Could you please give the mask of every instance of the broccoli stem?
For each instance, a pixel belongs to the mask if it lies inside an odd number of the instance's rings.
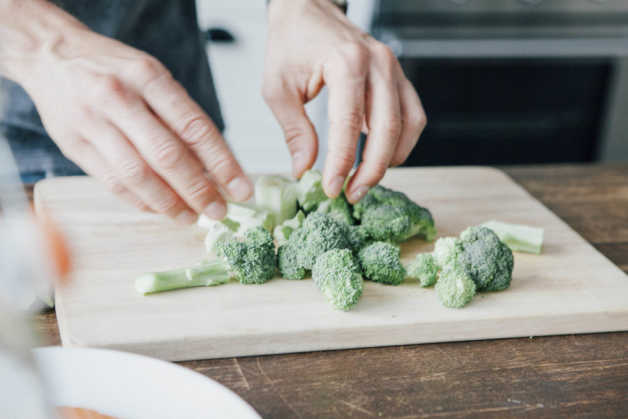
[[[136,291],[144,295],[185,288],[220,285],[228,282],[231,277],[224,262],[220,261],[210,261],[197,266],[186,268],[181,268],[167,271],[144,274],[136,279],[135,284]]]

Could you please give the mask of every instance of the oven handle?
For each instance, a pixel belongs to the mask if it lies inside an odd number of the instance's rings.
[[[568,38],[503,39],[405,39],[397,38],[388,34],[382,34],[381,39],[386,44],[399,56],[410,58],[549,58],[616,57],[628,57],[628,38]]]

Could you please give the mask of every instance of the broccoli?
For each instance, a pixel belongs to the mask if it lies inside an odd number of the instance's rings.
[[[236,232],[223,223],[217,222],[210,226],[209,226],[204,242],[207,254],[211,254],[217,252],[217,243],[223,240],[228,240],[234,238],[236,234]]]
[[[284,254],[284,260],[288,260],[296,261],[296,265],[289,270],[304,268],[306,270],[311,270],[318,256],[329,250],[334,249],[350,248],[350,243],[347,237],[346,225],[337,221],[328,215],[314,212],[310,214],[305,220],[302,226],[291,234],[287,242],[283,245],[288,247],[282,251]],[[286,276],[286,265],[282,264],[280,268],[282,275]]]
[[[374,242],[361,249],[357,255],[365,277],[375,282],[391,285],[400,285],[404,280],[406,275],[406,271],[400,260],[400,248],[394,245],[386,242]]]
[[[278,266],[283,278],[290,280],[299,280],[304,279],[307,275],[307,270],[299,265],[297,256],[300,249],[295,243],[286,242],[278,248]]]
[[[451,263],[444,267],[436,284],[435,289],[439,300],[445,307],[454,308],[461,308],[471,301],[476,292],[476,284],[462,266],[456,263]]]
[[[256,204],[259,208],[267,211],[273,215],[274,225],[278,225],[295,216],[297,211],[297,192],[296,183],[282,176],[276,175],[270,175],[268,176],[262,176],[258,178],[255,184],[255,200]]]
[[[303,174],[297,184],[297,193],[298,201],[302,209],[306,212],[313,210],[319,203],[327,199],[328,199],[322,187],[322,176],[320,171],[312,169]]]
[[[499,238],[503,242],[513,251],[540,254],[542,249],[544,229],[515,224],[511,224],[495,221],[489,221],[481,225],[492,230]]]
[[[243,236],[246,231],[257,226],[261,226],[272,232],[274,221],[274,215],[267,211],[250,204],[234,203],[227,203],[227,215],[222,221],[214,220],[204,215],[200,215],[197,221],[198,226],[208,230],[216,228],[216,224],[220,223],[225,225],[230,229],[236,233],[236,236]]]
[[[436,283],[439,269],[432,254],[428,253],[417,253],[415,260],[407,267],[407,276],[417,280],[421,287],[428,287],[433,285]]]
[[[429,211],[410,200],[405,194],[377,185],[370,190],[359,202],[354,205],[353,212],[354,217],[358,219],[374,240],[400,242],[404,241],[416,235],[420,235],[430,242],[436,234],[433,217]]]
[[[333,249],[324,253],[318,257],[312,271],[312,276],[315,283],[329,301],[338,309],[346,311],[350,310],[359,300],[362,294],[363,286],[363,280],[358,263],[350,249]]]
[[[295,217],[285,221],[281,224],[275,227],[273,234],[275,239],[279,245],[281,245],[286,242],[287,242],[292,232],[299,228],[303,223],[305,219],[305,215],[302,211],[298,211]]]
[[[436,241],[433,253],[434,261],[438,267],[443,267],[451,262],[457,260],[458,254],[462,252],[462,247],[459,239],[455,237],[442,237]]]
[[[338,197],[326,200],[319,203],[316,212],[325,213],[339,221],[351,225],[355,224],[352,215],[352,209],[343,192]]]
[[[266,282],[274,276],[277,264],[273,240],[269,232],[260,226],[247,231],[240,240],[234,238],[220,241],[216,245],[219,259],[203,263],[193,268],[176,269],[170,271],[146,274],[136,279],[135,285],[138,292],[145,294],[160,292],[181,288],[216,285],[228,282],[230,278],[235,278],[243,284],[260,284]]]
[[[346,236],[350,244],[350,246],[356,254],[364,247],[369,244],[371,240],[367,231],[365,228],[359,225],[352,225],[346,227]]]

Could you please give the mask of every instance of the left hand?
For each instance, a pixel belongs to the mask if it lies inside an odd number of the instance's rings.
[[[272,0],[269,9],[269,28],[265,66],[263,96],[281,125],[293,162],[293,174],[297,177],[313,165],[317,155],[318,141],[313,125],[306,115],[304,105],[318,94],[325,84],[329,90],[329,129],[328,152],[325,163],[323,185],[327,196],[334,197],[339,194],[354,164],[360,130],[368,133],[361,163],[347,186],[347,198],[353,203],[359,201],[369,189],[380,181],[388,167],[402,164],[414,147],[427,121],[426,116],[417,93],[404,74],[398,61],[390,49],[353,25],[339,9],[328,0]]]

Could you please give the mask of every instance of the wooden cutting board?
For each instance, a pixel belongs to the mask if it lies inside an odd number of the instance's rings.
[[[609,331],[628,330],[628,277],[556,216],[499,170],[477,168],[431,168],[390,170],[383,181],[384,185],[403,191],[434,214],[440,236],[456,235],[463,229],[492,219],[543,227],[546,239],[542,255],[515,254],[514,277],[511,288],[503,292],[480,294],[464,309],[449,309],[441,306],[432,288],[425,289],[410,281],[396,287],[366,282],[362,299],[351,312],[333,310],[310,280],[292,281],[276,279],[259,286],[234,283],[218,287],[189,289],[143,297],[134,292],[134,278],[142,273],[193,264],[204,256],[202,233],[197,227],[180,227],[158,215],[141,213],[120,202],[89,177],[47,179],[35,186],[36,209],[46,208],[68,238],[74,255],[74,271],[71,285],[56,291],[56,308],[63,344],[121,349],[171,360],[181,360],[446,341]],[[434,245],[417,239],[403,245],[403,259],[408,263],[417,252],[431,251]]]

